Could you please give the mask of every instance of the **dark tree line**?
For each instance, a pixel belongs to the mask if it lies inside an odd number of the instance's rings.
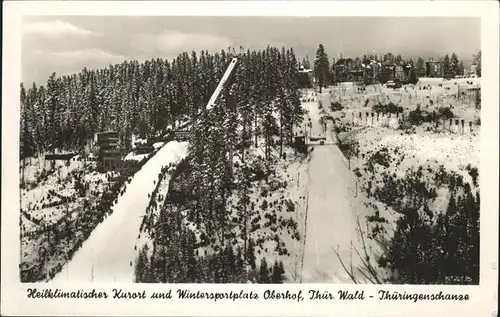
[[[136,61],[126,61],[120,64],[97,70],[84,69],[78,74],[57,77],[55,73],[50,76],[45,85],[41,86],[33,85],[27,88],[21,83],[21,141],[20,156],[26,157],[55,148],[62,149],[81,149],[95,132],[111,129],[120,132],[123,147],[128,148],[133,133],[145,136],[155,136],[165,131],[168,126],[174,126],[176,121],[194,117],[200,109],[204,108],[226,68],[232,56],[224,51],[212,54],[202,50],[199,56],[194,52],[181,54],[171,61],[160,59],[153,59],[140,63]],[[249,52],[241,55],[241,64],[236,71],[236,77],[240,79],[236,82],[235,93],[239,96],[238,105],[248,105],[250,109],[240,110],[248,124],[251,119],[263,126],[270,109],[278,108],[282,111],[289,111],[288,107],[298,107],[295,78],[297,71],[297,63],[292,49],[287,50],[268,47],[264,50]],[[292,121],[299,119],[293,115],[293,110],[286,114],[292,118],[282,124],[283,140],[288,142],[293,129]],[[273,103],[277,97],[291,101],[286,104]],[[267,104],[270,108],[260,109],[263,104]],[[289,81],[282,84],[283,79]]]
[[[329,67],[329,62],[328,57],[326,53],[322,44],[320,44],[317,50],[316,54],[316,58],[314,62],[314,73],[316,80],[321,92],[323,88],[327,86],[331,77]]]
[[[150,248],[147,244],[139,251],[135,266],[135,283],[245,283],[249,281],[260,283],[283,283],[285,270],[282,262],[275,260],[272,266],[268,266],[266,259],[262,258],[260,267],[250,265],[245,259],[251,256],[250,254],[244,255],[241,248],[229,245],[218,251],[204,255],[199,255],[196,244],[196,239],[193,233],[184,227],[178,227],[174,223],[170,223],[165,226],[171,230],[167,237],[163,236],[156,240],[151,253]],[[175,217],[168,218],[173,221]]]
[[[152,249],[146,245],[139,252],[135,266],[135,282],[148,283],[245,283],[249,281],[260,283],[282,283],[284,279],[284,268],[281,262],[275,261],[272,268],[268,266],[265,259],[261,259],[260,268],[256,264],[256,251],[254,239],[249,238],[247,245],[242,246],[231,239],[233,233],[230,227],[225,228],[220,225],[229,222],[227,206],[221,205],[213,212],[208,212],[203,209],[197,210],[195,206],[214,206],[217,202],[217,198],[210,202],[206,196],[203,201],[194,190],[197,180],[192,180],[193,170],[188,159],[184,159],[173,172],[166,199],[168,203],[161,207],[158,220],[144,223],[146,231],[151,235]],[[179,212],[187,207],[191,207],[186,218]],[[195,224],[200,230],[196,233],[185,221]]]
[[[480,78],[481,76],[482,68],[481,55],[482,57],[481,50],[474,54],[473,56],[473,60],[474,62],[477,66],[477,74]]]
[[[275,160],[281,156],[285,146],[292,145],[295,127],[304,119],[297,82],[297,64],[293,51],[268,47],[265,51],[254,52],[248,51],[240,56],[234,73],[211,110],[201,110],[198,115],[192,114],[193,121],[190,131],[188,155],[173,172],[166,204],[160,212],[159,220],[153,224],[149,224],[153,242],[153,249],[149,257],[141,253],[136,266],[137,281],[182,282],[229,282],[240,283],[250,281],[265,283],[282,281],[285,269],[277,262],[269,269],[265,260],[258,269],[256,265],[256,245],[250,235],[250,219],[259,210],[251,206],[252,181],[269,177],[275,166]],[[184,221],[192,223],[201,231],[196,239],[192,230],[185,226]],[[256,160],[250,148],[262,148],[263,156]],[[230,205],[230,198],[235,198],[237,215]],[[187,209],[187,213],[184,217],[180,212]],[[234,158],[238,158],[239,164],[234,164]],[[204,249],[207,253],[197,254]]]
[[[419,57],[415,59],[407,57],[400,54],[394,54],[390,52],[380,55],[372,53],[364,54],[361,56],[355,56],[351,58],[341,56],[338,61],[334,58],[330,61],[323,45],[321,43],[316,52],[313,68],[315,83],[320,89],[325,88],[329,85],[333,85],[342,80],[342,74],[353,70],[360,71],[364,69],[363,64],[368,65],[372,61],[380,62],[382,64],[411,65],[411,69],[408,73],[408,82],[415,84],[420,76],[424,75],[426,71],[426,63],[423,57]],[[455,76],[464,74],[464,64],[454,52],[446,55],[439,59],[442,63],[442,75],[446,78],[454,78]],[[478,65],[477,70],[478,76],[481,76],[481,51],[473,56],[475,65]],[[304,68],[310,68],[310,63],[308,58],[303,58],[301,63]],[[307,88],[310,84],[303,75],[300,82],[302,87]],[[364,78],[365,84],[370,82],[368,78]],[[337,62],[342,62],[341,66],[337,65]],[[382,68],[380,74],[384,73]],[[364,72],[366,77],[368,72]]]
[[[296,81],[297,65],[292,49],[288,51],[269,48],[265,51],[248,53],[241,57],[232,85],[229,85],[212,110],[204,113],[193,123],[189,147],[189,165],[191,170],[187,178],[194,195],[196,203],[192,210],[193,221],[197,223],[206,223],[208,231],[215,234],[223,244],[229,219],[226,209],[229,196],[236,190],[242,218],[246,219],[249,215],[248,199],[251,183],[258,171],[268,175],[273,167],[274,152],[282,155],[284,146],[292,144],[295,126],[303,120],[303,111],[300,105],[300,97]],[[247,157],[250,147],[263,148],[264,156],[260,162],[249,162]],[[233,165],[233,158],[239,158],[241,163],[236,169]]]
[[[82,149],[95,132],[111,129],[119,132],[123,148],[129,147],[132,133],[150,137],[161,135],[177,122],[189,119],[194,121],[190,130],[188,162],[191,169],[188,176],[194,207],[188,219],[203,227],[210,238],[215,237],[222,247],[203,257],[190,254],[194,250],[192,232],[180,225],[181,213],[164,207],[160,214],[159,230],[154,230],[154,248],[146,266],[167,274],[154,273],[162,280],[175,281],[200,280],[191,275],[201,267],[205,268],[203,280],[217,281],[231,275],[238,282],[239,272],[225,273],[226,267],[219,267],[222,258],[231,257],[226,241],[228,237],[229,211],[225,206],[232,192],[237,189],[242,204],[248,200],[250,185],[256,170],[269,174],[277,153],[282,154],[283,148],[293,142],[294,128],[302,121],[303,115],[297,81],[297,63],[292,49],[268,47],[264,50],[241,53],[233,76],[213,108],[205,112],[205,107],[233,56],[222,51],[213,55],[202,51],[199,58],[196,53],[182,53],[172,61],[157,59],[144,62],[129,61],[100,70],[84,70],[78,74],[58,77],[54,73],[43,87],[34,86],[27,90],[21,84],[21,158],[53,149]],[[249,147],[263,147],[265,154],[261,161],[246,165]],[[250,239],[242,250],[246,267],[250,257]],[[239,156],[244,168],[234,169],[232,159]],[[236,247],[231,254],[237,264]],[[169,197],[176,194],[169,191]]]
[[[443,59],[443,74],[444,78],[453,78],[458,75],[463,75],[464,73],[464,67],[463,62],[459,60],[458,56],[454,53],[452,53],[451,56],[448,54],[445,55]]]
[[[384,175],[385,186],[374,191],[375,198],[391,207],[400,214],[394,235],[390,242],[387,255],[380,259],[379,264],[384,267],[388,267],[395,273],[391,281],[395,283],[410,284],[479,284],[479,274],[480,200],[479,189],[474,193],[471,184],[465,182],[462,176],[453,172],[449,173],[441,166],[433,176],[437,188],[429,188],[423,178],[423,167],[415,171],[408,171],[405,180],[396,180],[390,175]],[[437,196],[436,189],[445,186],[450,192],[448,205],[441,210],[436,210],[432,205]],[[479,175],[477,168],[473,168],[469,165],[467,170],[473,181],[472,186],[477,188]]]

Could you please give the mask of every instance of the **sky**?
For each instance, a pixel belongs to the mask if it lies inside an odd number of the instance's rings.
[[[298,57],[308,56],[312,62],[319,43],[323,44],[330,59],[339,55],[356,56],[371,52],[382,54],[389,52],[411,57],[420,56],[435,57],[454,52],[467,63],[480,48],[480,19],[464,17],[201,17],[163,16],[159,17],[123,16],[32,16],[23,18],[22,29],[22,81],[26,84],[44,84],[52,72],[60,75],[78,72],[84,68],[95,69],[133,59],[142,61],[153,58],[164,58],[171,59],[183,52],[206,50],[213,52],[234,47],[237,51],[241,45],[246,49],[261,49],[267,46],[292,47]]]

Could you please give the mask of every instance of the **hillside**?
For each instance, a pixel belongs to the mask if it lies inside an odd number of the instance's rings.
[[[265,51],[243,53],[229,83],[211,109],[203,109],[231,57],[224,52],[213,54],[202,52],[200,56],[183,54],[172,61],[153,60],[140,64],[133,61],[95,71],[84,70],[76,75],[59,77],[51,76],[46,86],[21,89],[21,158],[23,162],[31,161],[33,156],[44,157],[50,151],[72,151],[80,154],[72,159],[78,164],[91,155],[93,144],[88,141],[95,132],[112,129],[120,136],[121,152],[128,170],[119,169],[117,174],[105,174],[104,178],[117,177],[123,182],[114,183],[112,189],[101,187],[98,192],[86,182],[88,173],[99,174],[93,157],[76,177],[84,177],[81,203],[65,206],[66,214],[70,215],[83,204],[82,220],[62,232],[67,246],[61,245],[59,223],[51,225],[49,232],[43,223],[27,228],[27,234],[35,238],[31,246],[21,245],[26,258],[22,268],[24,281],[51,279],[64,266],[56,280],[130,280],[139,278],[138,274],[131,275],[132,270],[140,270],[144,238],[140,233],[146,223],[160,229],[155,222],[163,223],[166,212],[172,213],[173,204],[172,191],[180,187],[182,197],[186,188],[195,185],[196,209],[187,215],[185,210],[175,209],[167,222],[186,216],[186,227],[173,230],[183,239],[191,237],[193,224],[203,229],[213,257],[224,257],[230,253],[246,266],[254,267],[266,259],[259,254],[274,250],[274,245],[262,246],[268,241],[275,241],[277,224],[297,240],[296,224],[285,212],[293,204],[285,190],[285,176],[281,175],[280,158],[290,152],[294,130],[302,121],[302,110],[294,80],[297,68],[293,51],[268,47]],[[157,142],[169,137],[170,131],[186,120],[192,120],[188,144],[179,168],[174,168],[177,162],[162,156],[173,143],[162,146]],[[249,200],[262,207],[268,202],[270,208],[269,213],[260,215],[267,221],[259,233],[243,232],[241,224],[235,217],[242,217],[230,204],[240,205]],[[29,164],[22,171],[21,185],[42,193],[50,192],[52,182],[61,183],[62,174],[56,174],[48,183],[41,181],[31,182],[32,172],[54,175],[53,167],[33,169]],[[130,152],[134,134],[158,145],[149,155],[137,155]],[[277,259],[269,260],[269,270],[274,263],[274,279],[282,280],[284,269]],[[224,243],[234,235],[245,242],[242,250]],[[53,190],[80,188],[78,184],[69,179]],[[22,203],[33,204],[36,199],[44,199],[29,193],[21,196]],[[113,239],[116,235],[128,243],[128,248],[114,247]],[[155,247],[166,248],[155,232],[149,238]],[[162,205],[165,195],[170,199],[159,214],[151,211],[153,205]],[[136,214],[141,217],[122,225],[125,214]],[[26,214],[32,219],[39,216],[39,208],[30,208]],[[95,209],[88,210],[90,194],[95,195]],[[288,254],[283,243],[278,242],[278,254]],[[190,170],[183,182],[180,174],[186,164]],[[256,195],[260,190],[269,192],[269,200]],[[109,197],[111,203],[104,209],[102,197]],[[249,221],[256,208],[244,215]],[[168,174],[173,172],[174,177],[169,185]],[[42,254],[40,261],[33,258],[35,254]],[[118,267],[110,271],[111,262]],[[86,228],[81,236],[79,226]],[[144,186],[141,180],[153,185]],[[50,125],[42,125],[45,119]],[[91,180],[91,184],[103,182]]]
[[[447,276],[468,276],[467,284],[479,282],[479,152],[481,95],[479,79],[420,78],[417,84],[390,89],[385,85],[360,85],[345,82],[322,89],[299,88],[298,65],[292,49],[267,48],[238,55],[234,71],[229,73],[217,99],[208,101],[234,55],[224,53],[182,54],[172,61],[157,59],[140,64],[134,61],[64,77],[51,76],[44,87],[21,88],[21,238],[21,281],[26,282],[54,280],[62,283],[70,281],[179,283],[448,283]],[[95,150],[94,133],[111,130],[119,136],[120,167],[110,170],[104,168]]]
[[[323,104],[331,104],[335,111],[330,112],[338,126],[344,154],[350,161],[351,170],[357,175],[360,192],[359,208],[370,210],[368,220],[371,225],[370,237],[383,246],[379,261],[380,267],[397,269],[388,279],[392,281],[404,281],[408,283],[450,283],[445,279],[446,271],[460,272],[469,278],[465,283],[478,283],[479,191],[479,167],[480,111],[472,89],[472,98],[464,94],[457,97],[458,87],[479,85],[477,79],[444,80],[423,78],[414,86],[404,86],[398,89],[368,86],[365,91],[357,91],[356,86],[348,84],[345,89],[334,87],[323,95]],[[408,239],[412,234],[417,248],[451,251],[446,245],[448,239],[458,239],[454,244],[455,250],[467,257],[466,264],[461,262],[451,265],[448,270],[440,266],[433,257],[445,256],[441,261],[458,261],[444,259],[453,254],[429,255],[428,259],[412,252],[406,254],[412,246],[400,246],[401,239]],[[415,256],[421,260],[415,262],[419,269],[406,267],[404,256]],[[452,238],[451,232],[460,232],[465,227],[469,228],[461,238]],[[433,238],[422,235],[419,228],[425,228]],[[433,113],[439,114],[434,118],[424,116]],[[409,98],[414,92],[417,96],[413,101]],[[405,276],[407,270],[413,273],[409,276]],[[461,88],[466,93],[471,90]],[[462,120],[466,123],[462,129]]]

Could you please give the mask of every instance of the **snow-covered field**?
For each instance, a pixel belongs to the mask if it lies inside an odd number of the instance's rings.
[[[479,146],[481,127],[476,123],[480,116],[480,110],[476,108],[473,100],[457,99],[456,94],[460,85],[477,88],[480,84],[480,78],[465,78],[446,80],[439,78],[420,78],[418,83],[414,87],[407,85],[402,88],[395,90],[377,85],[366,86],[366,91],[357,92],[352,84],[344,86],[352,87],[351,91],[340,95],[334,86],[321,96],[324,104],[329,105],[331,101],[336,100],[340,101],[344,109],[332,114],[344,124],[350,125],[353,121],[355,126],[359,112],[363,112],[362,117],[365,121],[366,111],[371,111],[372,101],[385,99],[383,103],[392,99],[396,99],[396,105],[401,106],[406,110],[414,110],[419,102],[422,110],[431,111],[445,106],[450,108],[454,115],[452,120],[454,125],[456,119],[465,119],[465,125],[463,133],[460,127],[448,129],[431,129],[430,125],[417,127],[413,133],[405,133],[401,130],[397,130],[398,124],[394,126],[381,124],[365,125],[365,129],[355,128],[356,132],[348,133],[342,133],[341,139],[348,141],[355,141],[359,143],[359,151],[364,152],[373,152],[382,147],[397,148],[399,152],[406,154],[401,169],[432,161],[442,163],[448,170],[458,170],[460,166],[470,164],[474,166],[479,166]],[[411,103],[407,97],[415,93],[419,98]],[[431,89],[418,90],[419,87],[426,87]],[[469,122],[472,122],[472,132],[468,126]],[[370,100],[365,108],[363,101]],[[350,112],[356,113],[354,121]],[[438,100],[431,105],[429,100]],[[402,95],[402,99],[394,98],[398,95]],[[392,121],[397,121],[394,114]],[[446,127],[450,123],[446,119]]]
[[[402,179],[407,171],[421,166],[430,171],[443,167],[446,171],[458,173],[472,186],[473,181],[465,166],[479,167],[479,148],[480,126],[474,126],[474,133],[460,133],[456,131],[431,131],[418,126],[413,133],[404,133],[395,126],[378,124],[355,129],[351,132],[340,134],[343,142],[357,142],[360,157],[355,157],[349,162],[335,145],[314,146],[308,170],[307,226],[302,275],[302,282],[327,282],[348,283],[353,281],[346,271],[350,271],[358,281],[366,280],[359,269],[365,267],[355,249],[362,254],[366,248],[374,261],[383,253],[383,247],[376,242],[367,238],[373,226],[366,222],[366,216],[373,216],[376,208],[388,222],[385,227],[389,234],[397,217],[395,213],[372,197],[368,198],[362,188],[370,181],[376,186],[383,186],[382,172]],[[449,80],[424,78],[415,86],[393,90],[380,85],[366,87],[366,91],[359,91],[353,83],[343,83],[319,93],[308,92],[303,98],[303,106],[308,110],[312,125],[307,132],[313,135],[333,135],[331,121],[327,121],[326,131],[317,117],[331,115],[339,125],[352,124],[351,113],[362,112],[371,111],[371,107],[380,102],[385,103],[392,101],[407,111],[414,110],[419,102],[426,111],[448,105],[457,117],[476,121],[480,116],[480,110],[476,109],[472,99],[456,98],[458,86],[478,87],[480,79],[465,79]],[[382,149],[388,149],[390,165],[386,168],[378,165],[375,171],[367,172],[365,164],[372,155]],[[446,207],[448,193],[439,188],[434,207],[441,210]],[[339,101],[344,108],[340,111],[330,111],[331,101]],[[371,263],[381,275],[388,276],[375,263]],[[357,178],[354,173],[357,169],[362,171],[362,177]],[[340,262],[333,250],[337,251],[345,267]],[[365,248],[360,239],[364,235]]]
[[[353,259],[352,263],[355,268],[359,265],[353,247],[360,247],[356,230],[356,216],[360,215],[351,206],[351,202],[354,198],[355,192],[355,181],[348,171],[346,164],[342,159],[342,155],[334,145],[317,146],[312,154],[312,159],[310,163],[308,186],[308,194],[306,242],[301,281],[305,283],[348,283],[352,282],[334,253],[335,248],[344,260]]]
[[[358,134],[360,156],[353,159],[351,164],[353,168],[359,168],[363,175],[359,180],[363,187],[369,182],[378,187],[385,185],[382,179],[384,175],[391,175],[397,179],[404,179],[407,171],[423,167],[423,175],[428,178],[428,186],[433,186],[432,178],[441,167],[448,173],[456,173],[462,176],[464,182],[469,184],[474,192],[479,190],[466,168],[468,167],[479,168],[479,136],[456,135],[452,134],[445,135],[428,132],[422,132],[417,134],[405,135],[396,134],[390,129],[381,129],[370,133],[368,129]],[[388,155],[388,167],[376,165],[373,171],[366,170],[367,162],[375,153],[385,150]],[[435,210],[444,211],[448,203],[449,193],[438,188],[438,198],[436,199]]]
[[[361,111],[364,119],[365,112],[371,112],[373,106],[380,103],[385,104],[391,102],[403,108],[405,114],[420,105],[421,109],[429,112],[436,111],[440,108],[449,107],[454,115],[453,119],[465,120],[467,125],[471,122],[475,123],[478,118],[480,118],[480,114],[475,107],[475,89],[480,88],[480,78],[465,78],[446,80],[442,78],[420,78],[416,85],[405,85],[398,89],[388,88],[384,85],[370,85],[365,87],[365,90],[360,90],[361,86],[358,86],[353,83],[343,83],[324,89],[323,94],[319,96],[325,107],[329,107],[331,101],[335,101],[340,102],[344,109],[341,111],[346,119],[352,120],[353,112],[356,119]]]
[[[79,250],[75,254],[73,258],[52,281],[56,283],[89,282],[133,282],[133,264],[136,254],[134,247],[137,242],[141,221],[149,201],[149,195],[155,187],[154,181],[157,180],[158,174],[162,167],[172,162],[177,162],[186,155],[187,143],[172,141],[159,150],[157,154],[151,158],[133,178],[123,195],[113,207],[113,213],[95,229]]]
[[[253,211],[258,215],[259,222],[251,221],[252,225],[258,225],[257,229],[252,229],[250,236],[261,247],[256,254],[256,261],[258,264],[263,256],[270,264],[276,260],[283,262],[285,270],[286,280],[292,282],[298,282],[300,266],[302,256],[305,213],[301,212],[305,207],[305,196],[306,188],[303,181],[306,176],[307,160],[295,155],[292,149],[284,148],[285,159],[275,160],[276,174],[269,177],[269,182],[259,181],[255,182],[250,197],[250,202],[259,210]],[[252,156],[258,155],[261,151],[254,149]],[[270,221],[275,215],[276,221]],[[279,186],[280,182],[283,186]]]
[[[402,163],[402,167],[407,167],[407,165],[415,165],[433,161],[445,164],[449,170],[458,170],[459,166],[464,166],[468,164],[475,166],[479,166],[479,137],[466,135],[440,134],[437,135],[430,132],[408,135],[395,134],[387,129],[380,129],[380,133],[364,133],[359,136],[360,149],[369,149],[371,146],[373,150],[384,147],[400,149],[406,156]]]

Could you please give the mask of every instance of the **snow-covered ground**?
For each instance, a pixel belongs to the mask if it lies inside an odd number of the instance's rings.
[[[302,274],[302,283],[348,283],[352,282],[342,266],[334,251],[338,252],[343,260],[348,263],[352,260],[353,267],[358,267],[360,263],[353,247],[357,247],[361,251],[361,246],[356,228],[357,214],[362,218],[352,207],[351,202],[355,197],[355,181],[347,167],[339,150],[333,145],[317,146],[312,154],[309,172],[309,192],[308,196],[306,241],[305,246]]]
[[[80,159],[80,155],[76,155],[71,158],[68,166],[66,161],[60,160],[50,161],[52,160],[45,160],[45,154],[42,154],[35,157],[31,157],[21,160],[20,169],[20,175],[22,180],[24,176],[24,182],[31,182],[35,181],[42,171],[49,172],[53,167],[56,174],[61,179],[66,177],[73,171],[79,169],[84,165]]]
[[[391,102],[403,108],[403,112],[406,115],[420,105],[421,109],[429,112],[436,111],[440,108],[449,107],[453,113],[453,119],[465,120],[465,124],[473,123],[475,132],[480,127],[476,125],[476,121],[480,117],[480,113],[475,106],[477,89],[480,88],[480,78],[466,78],[446,80],[442,78],[420,78],[416,85],[405,85],[399,89],[388,88],[384,85],[378,84],[364,87],[365,90],[360,90],[363,86],[358,86],[353,83],[340,83],[336,86],[332,86],[324,90],[322,98],[327,97],[333,101],[339,102],[343,107],[342,113],[350,120],[353,114],[356,119],[360,112],[365,120],[365,112],[373,112],[373,106],[380,103],[385,104]],[[323,105],[325,108],[330,106],[330,102],[322,99]]]
[[[127,154],[124,159],[126,161],[135,161],[139,162],[141,161],[149,155],[149,153],[143,154],[136,154],[133,152],[131,152]]]
[[[407,159],[412,159],[412,165],[423,164],[430,161],[440,162],[446,165],[449,170],[458,170],[460,166],[470,164],[473,166],[479,166],[479,136],[444,134],[437,135],[429,132],[409,135],[394,134],[387,129],[382,129],[376,133],[363,133],[359,141],[361,150],[368,149],[374,150],[380,148],[385,147],[393,149],[397,148],[402,152],[406,154]],[[404,165],[402,167],[411,167]],[[401,169],[406,170],[406,168]]]
[[[141,222],[149,201],[148,195],[155,189],[155,182],[162,167],[171,163],[178,163],[187,153],[187,142],[172,141],[167,144],[137,172],[123,194],[113,208],[113,213],[95,229],[79,250],[75,254],[73,258],[52,281],[56,283],[81,282],[133,282],[134,270],[133,264],[136,254],[134,247],[137,242]]]
[[[366,226],[365,234],[370,233],[373,223],[363,223],[365,216],[373,216],[376,209],[380,212],[380,217],[387,220],[386,224],[382,225],[389,235],[385,239],[392,236],[398,215],[391,209],[371,196],[367,198],[364,188],[384,186],[383,174],[400,179],[404,178],[408,170],[414,170],[422,166],[429,186],[433,186],[432,177],[441,166],[448,172],[457,173],[476,191],[472,178],[465,166],[479,167],[480,109],[476,108],[474,90],[480,86],[480,80],[476,78],[450,80],[423,78],[416,86],[408,85],[400,89],[389,89],[381,85],[372,85],[360,90],[353,83],[347,83],[326,89],[316,97],[325,109],[329,109],[331,101],[339,101],[344,109],[331,113],[336,121],[347,127],[356,122],[357,116],[361,112],[364,121],[366,113],[373,112],[372,107],[380,102],[386,104],[391,101],[403,107],[405,115],[420,104],[422,110],[431,112],[443,107],[449,107],[453,113],[453,122],[457,119],[464,119],[466,123],[465,129],[428,129],[429,125],[413,126],[414,131],[407,133],[388,124],[370,124],[355,128],[350,132],[340,133],[340,138],[346,143],[354,142],[359,145],[359,157],[352,159],[350,163],[351,170],[359,169],[360,175],[357,186],[358,196],[350,195],[348,190],[350,177],[349,170],[339,162],[335,154],[328,153],[324,147],[316,146],[312,154],[310,173],[309,205],[307,226],[306,251],[304,261],[303,282],[350,282],[350,279],[333,252],[327,253],[328,246],[335,248],[339,244],[338,252],[349,270],[352,261],[354,270],[359,264],[359,256],[346,245],[352,240],[355,248],[363,252],[356,229],[355,215],[360,217],[361,227]],[[366,162],[379,150],[387,152],[389,166],[376,165],[374,170],[367,169]],[[437,211],[446,210],[450,193],[442,188],[437,188],[438,197],[433,204],[432,210]],[[365,242],[373,260],[383,252],[381,246],[365,236]],[[387,276],[387,272],[372,264],[381,275]],[[312,198],[311,193],[315,193],[320,198]],[[472,122],[472,132],[468,126],[468,122]],[[318,112],[313,109],[309,113],[313,115]],[[351,215],[342,212],[350,209]],[[341,175],[349,175],[346,179]],[[333,166],[333,170],[326,166]]]
[[[412,86],[396,91],[380,85],[367,87],[361,94],[352,83],[342,84],[321,94],[314,94],[311,89],[302,104],[308,114],[300,132],[308,135],[308,144],[314,144],[308,160],[299,162],[287,169],[285,173],[290,184],[286,190],[295,203],[296,217],[300,237],[299,241],[283,237],[292,256],[284,262],[290,281],[306,283],[353,283],[348,271],[359,281],[364,281],[360,256],[356,252],[364,249],[358,229],[358,219],[364,234],[368,233],[365,216],[373,216],[373,210],[367,207],[366,203],[376,203],[369,200],[363,195],[361,182],[352,171],[362,163],[355,160],[348,162],[337,146],[337,136],[334,132],[334,123],[325,117],[335,114],[329,110],[333,100],[340,100],[345,111],[369,110],[378,101],[395,100],[407,110],[412,110],[419,101],[435,100],[440,106],[453,101],[454,113],[472,120],[479,111],[468,104],[453,99],[461,84],[470,85],[466,79],[449,81],[421,80],[420,85],[432,85],[432,89],[416,89]],[[186,156],[187,143],[170,142],[161,149],[135,176],[114,208],[113,214],[97,227],[63,271],[55,277],[54,282],[81,281],[112,282],[129,282],[133,280],[134,262],[137,251],[135,247],[143,244],[146,237],[139,238],[140,225],[150,200],[148,196],[154,189],[161,168]],[[382,147],[397,148],[407,155],[402,164],[394,167],[396,173],[421,162],[445,162],[455,170],[467,163],[478,165],[478,135],[463,135],[448,133],[434,134],[430,131],[416,134],[403,134],[397,130],[376,126],[361,130],[357,135],[361,152],[372,152]],[[270,248],[271,242],[266,245],[262,254],[274,258],[278,257]],[[164,198],[168,190],[168,174],[159,190]],[[376,242],[364,240],[370,252],[379,253],[376,249],[372,250]],[[325,138],[325,144],[320,146],[319,141],[311,141],[311,137]],[[351,116],[344,114],[343,121],[350,121]],[[138,159],[132,153],[127,159]],[[278,200],[273,195],[268,201]],[[366,109],[366,99],[370,102]],[[322,108],[317,104],[321,100]],[[343,263],[337,258],[338,253]]]
[[[363,125],[364,129],[357,129],[356,133],[341,133],[341,140],[347,139],[358,142],[360,155],[373,153],[382,148],[387,148],[391,154],[392,159],[399,162],[397,166],[391,166],[387,171],[398,176],[404,176],[407,169],[415,168],[421,165],[426,166],[430,164],[433,169],[442,164],[446,170],[464,174],[465,179],[469,178],[463,168],[469,164],[474,167],[479,166],[479,149],[481,126],[477,124],[481,111],[475,107],[474,101],[466,98],[456,99],[457,92],[471,88],[477,88],[480,84],[480,78],[464,78],[448,80],[441,78],[421,78],[415,87],[409,85],[397,90],[389,89],[379,85],[367,86],[365,91],[359,93],[354,91],[348,92],[339,98],[338,88],[332,87],[328,91],[332,94],[323,94],[324,104],[330,103],[328,99],[340,100],[345,109],[334,114],[345,124],[350,124],[351,119],[354,126],[358,126],[358,113],[362,113],[363,120],[365,120],[365,112],[371,112],[371,106],[379,99],[386,103],[390,98],[394,100],[407,111],[415,109],[417,103],[421,103],[423,110],[431,111],[443,106],[450,107],[455,116],[452,120],[454,125],[449,129],[449,120],[446,120],[446,128],[442,128],[442,120],[439,121],[440,129],[428,129],[432,124],[417,126],[414,133],[402,133],[402,130],[397,130],[389,124],[382,124],[388,121],[386,116],[373,124]],[[464,129],[455,125],[455,119],[465,119]],[[364,161],[361,157],[360,162],[353,160],[352,164],[362,169]],[[366,108],[361,101],[370,100]],[[355,114],[353,121],[349,112],[353,110]],[[349,97],[353,98],[354,102],[347,102]],[[438,101],[432,105],[430,100]],[[471,121],[472,131],[468,128]],[[391,120],[396,121],[393,114]],[[419,90],[420,86],[427,88]],[[342,117],[342,111],[347,114]],[[412,100],[407,98],[414,95]],[[374,175],[375,179],[380,175]]]

